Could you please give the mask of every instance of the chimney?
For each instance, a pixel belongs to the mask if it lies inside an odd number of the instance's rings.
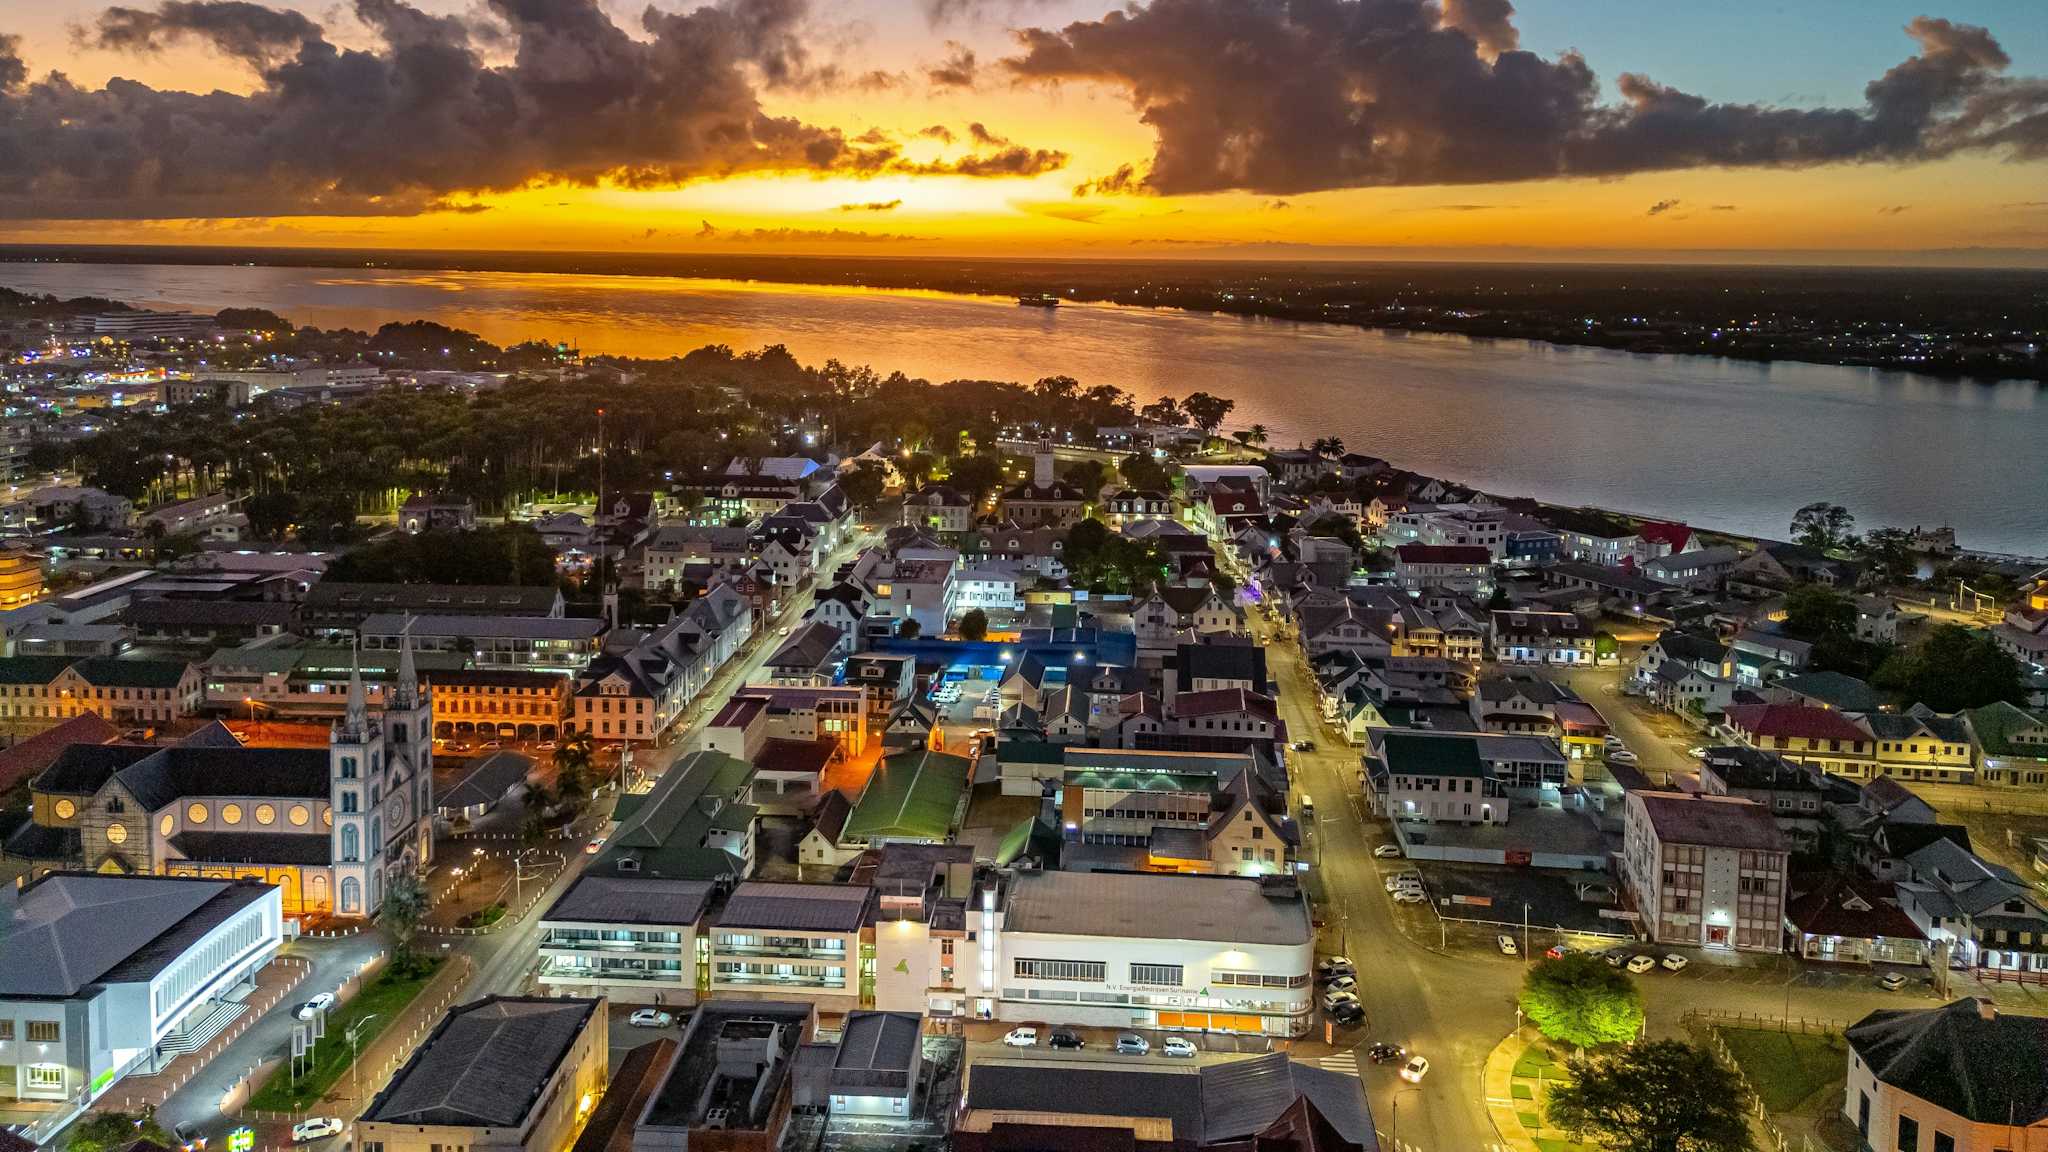
[[[1986,1022],[1995,1022],[1998,1015],[1996,1005],[1988,999],[1979,998],[1975,1002],[1980,1019]]]
[[[1035,455],[1034,468],[1034,484],[1041,489],[1048,487],[1054,482],[1055,476],[1054,468],[1055,462],[1052,446],[1050,440],[1042,440]]]

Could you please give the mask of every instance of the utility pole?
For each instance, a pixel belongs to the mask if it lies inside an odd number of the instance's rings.
[[[1529,927],[1530,904],[1524,901],[1523,915],[1522,948],[1524,962],[1527,963],[1531,957],[1530,950]]]
[[[348,1030],[348,1038],[351,1048],[351,1099],[360,1102],[359,1081],[359,1033],[363,1026],[377,1018],[379,1014],[371,1014],[363,1017],[350,1026]]]

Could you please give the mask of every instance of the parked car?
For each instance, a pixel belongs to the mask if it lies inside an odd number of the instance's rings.
[[[1631,957],[1629,952],[1624,948],[1610,948],[1601,954],[1606,963],[1612,967],[1620,967],[1627,963]]]
[[[1116,1053],[1128,1055],[1148,1055],[1151,1046],[1144,1037],[1132,1032],[1120,1032],[1115,1039],[1114,1049]]]
[[[323,992],[317,994],[297,1007],[294,1012],[295,1017],[302,1021],[310,1020],[320,1013],[332,1010],[336,1002],[336,998],[333,993]]]
[[[207,1145],[208,1138],[199,1132],[197,1125],[186,1122],[173,1125],[172,1133],[179,1143],[181,1152],[203,1152]]]
[[[1086,1047],[1085,1041],[1073,1030],[1066,1028],[1053,1028],[1049,1034],[1047,1043],[1050,1048],[1058,1050],[1080,1050]]]
[[[1667,970],[1674,972],[1683,970],[1690,963],[1686,957],[1675,953],[1665,955],[1661,961],[1661,966]]]
[[[1373,851],[1373,857],[1381,859],[1402,858],[1402,850],[1398,844],[1384,844],[1376,847]]]
[[[629,1024],[636,1027],[663,1028],[671,1026],[675,1021],[672,1014],[653,1008],[642,1008],[633,1012],[628,1019]]]
[[[1302,752],[1307,752],[1314,751],[1316,746],[1313,741],[1299,741],[1293,742],[1291,746],[1292,750]]]
[[[292,1137],[295,1142],[304,1142],[323,1139],[341,1132],[344,1126],[340,1119],[332,1117],[315,1117],[302,1122],[292,1127]]]
[[[1168,1057],[1181,1058],[1194,1058],[1197,1054],[1197,1049],[1193,1042],[1183,1036],[1169,1036],[1161,1044],[1161,1054]]]
[[[1575,950],[1567,944],[1557,943],[1547,949],[1545,953],[1546,958],[1553,959],[1559,959],[1572,954]]]
[[[1002,1037],[1002,1042],[1005,1046],[1018,1047],[1035,1047],[1038,1042],[1038,1034],[1035,1027],[1027,1026],[1020,1026],[1009,1031]]]
[[[1503,933],[1497,936],[1496,943],[1501,954],[1507,956],[1519,956],[1519,950],[1515,940],[1511,935]]]
[[[1358,999],[1354,992],[1332,989],[1325,992],[1322,998],[1322,1005],[1325,1010],[1334,1010],[1337,1005],[1347,1002],[1357,1003]]]
[[[1357,989],[1355,976],[1345,975],[1331,978],[1327,983],[1327,987],[1332,990],[1353,992]]]
[[[1635,753],[1623,749],[1610,751],[1606,759],[1611,763],[1617,763],[1625,765],[1634,765],[1640,762]]]
[[[1426,1075],[1430,1066],[1426,1057],[1416,1055],[1401,1070],[1401,1078],[1413,1083],[1419,1083]]]
[[[1343,1001],[1328,1011],[1329,1017],[1342,1024],[1355,1024],[1365,1019],[1366,1013],[1361,1003],[1356,1000]]]
[[[1395,892],[1393,899],[1396,904],[1422,904],[1427,902],[1427,897],[1420,889],[1404,888]]]
[[[1303,820],[1314,820],[1314,806],[1312,797],[1304,793],[1301,798],[1300,810]]]
[[[1355,975],[1355,967],[1351,960],[1345,956],[1337,955],[1324,958],[1317,963],[1317,972],[1319,976],[1326,978],[1337,975]]]
[[[1380,1042],[1372,1045],[1367,1052],[1369,1059],[1376,1064],[1381,1064],[1399,1060],[1406,1056],[1405,1048],[1397,1044],[1385,1042]]]
[[[1898,991],[1905,987],[1907,980],[1903,975],[1892,971],[1879,978],[1878,983],[1880,987],[1887,991]]]
[[[1648,972],[1656,967],[1657,962],[1655,958],[1647,954],[1639,954],[1634,956],[1626,962],[1626,970],[1633,974],[1640,974]]]

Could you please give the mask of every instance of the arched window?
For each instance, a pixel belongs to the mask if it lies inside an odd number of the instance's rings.
[[[370,826],[369,848],[373,855],[379,853],[382,848],[381,821],[379,817],[373,816]]]
[[[357,826],[353,824],[348,824],[343,827],[341,835],[341,858],[346,861],[355,861],[360,859],[359,848],[359,832]]]
[[[341,898],[341,911],[345,914],[361,914],[361,888],[360,881],[353,877],[343,878],[340,888]]]

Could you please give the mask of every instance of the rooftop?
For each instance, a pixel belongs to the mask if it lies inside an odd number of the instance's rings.
[[[191,878],[54,873],[21,890],[10,917],[0,924],[0,997],[67,997],[94,983],[112,980],[117,968],[124,979],[143,979],[172,962],[187,947],[240,910],[275,889],[265,884]]]
[[[921,1054],[922,1017],[916,1013],[858,1011],[847,1014],[829,1075],[830,1091],[835,1094],[853,1095],[908,1094]]]
[[[1042,871],[1017,873],[1008,883],[1004,925],[1006,932],[1274,944],[1304,944],[1312,938],[1307,905],[1295,889],[1276,886],[1272,896],[1260,879],[1224,876],[1102,872],[1087,874]]]
[[[632,876],[603,876],[586,873],[558,898],[542,917],[542,921],[620,924],[674,925],[699,923],[709,904],[714,886],[709,881]]]
[[[364,1113],[364,1121],[399,1124],[519,1128],[603,1001],[599,999],[491,997],[450,1010]]]
[[[738,886],[717,918],[719,928],[781,929],[818,932],[856,932],[864,925],[873,894],[867,886],[814,883],[748,881]]]
[[[1940,1008],[1875,1011],[1845,1031],[1845,1038],[1879,1080],[1979,1124],[2030,1127],[2048,1119],[2048,1018],[2005,1014],[1988,1002],[1965,997]]]
[[[886,756],[871,776],[842,834],[853,840],[896,838],[935,841],[946,839],[970,781],[973,762],[966,757],[918,748]]]
[[[1662,842],[1762,851],[1786,851],[1786,845],[1769,808],[1748,799],[1677,792],[1640,791],[1627,793],[1630,805],[1639,805]]]

